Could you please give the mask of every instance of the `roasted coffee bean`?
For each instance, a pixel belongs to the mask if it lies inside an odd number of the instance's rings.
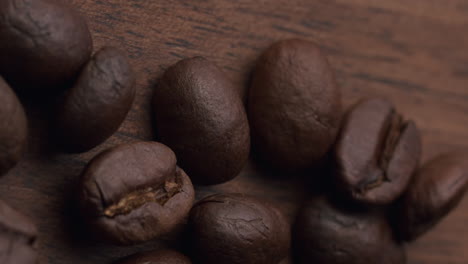
[[[191,211],[189,221],[189,228],[191,237],[190,244],[194,257],[199,263],[210,264],[218,263],[229,264],[272,264],[277,263],[286,257],[290,244],[290,226],[280,212],[269,205],[254,198],[239,194],[216,194],[208,197],[198,202]]]
[[[57,137],[59,138],[64,149],[69,152],[84,152],[96,146],[101,143],[109,137],[118,129],[125,118],[132,105],[133,100],[135,96],[135,75],[126,57],[121,51],[111,47],[105,47],[96,53],[92,59],[87,63],[73,88],[69,90],[58,112],[57,129]]]
[[[383,99],[368,99],[358,103],[349,111],[344,121],[335,149],[336,167],[336,174],[339,186],[351,197],[358,201],[370,204],[377,204],[382,205],[390,203],[400,196],[407,187],[412,175],[418,167],[421,154],[421,140],[419,131],[413,121],[405,121],[402,116],[397,113],[391,103]]]
[[[52,0],[1,0],[0,5],[0,50],[0,72],[15,89],[25,88],[38,94],[48,92],[72,79],[79,71],[83,64],[87,62],[92,52],[92,39],[85,20],[64,1]]]
[[[136,254],[117,262],[116,264],[191,264],[190,259],[182,254],[172,250],[157,250],[155,251],[145,252]]]
[[[0,150],[1,148],[0,157],[0,175],[5,173],[14,166],[20,159],[25,149],[28,131],[27,120],[24,110],[21,104],[15,94],[5,81],[0,76]]]
[[[190,180],[183,170],[176,166],[176,158],[174,154],[168,147],[156,142],[139,142],[112,148],[98,155],[88,164],[81,177],[82,185],[79,194],[79,199],[83,214],[86,220],[93,228],[95,233],[111,242],[118,244],[132,244],[153,239],[172,232],[184,224],[194,201],[194,190]]]
[[[339,127],[341,112],[341,102],[340,91],[335,81],[334,76],[326,58],[321,52],[318,46],[308,41],[295,39],[282,41],[271,46],[260,58],[255,67],[249,92],[248,103],[248,113],[252,134],[253,147],[262,159],[272,166],[287,170],[300,170],[311,167],[319,162],[328,151],[334,142]]]
[[[398,221],[394,224],[402,240],[409,241],[414,240],[426,232],[444,218],[451,210],[457,206],[465,193],[468,186],[468,151],[456,151],[441,155],[428,162],[419,170],[410,185],[407,191],[399,202],[396,213]]]
[[[13,209],[4,202],[0,200],[0,263],[5,264],[37,264],[37,255],[35,247],[37,232],[36,226],[27,217]]]
[[[305,205],[298,214],[293,233],[293,246],[297,263],[358,264],[380,263],[385,264],[406,264],[406,255],[404,249],[396,241],[384,214],[357,207],[353,205],[340,205],[325,198],[314,198],[307,201]]]
[[[238,88],[230,82],[223,72],[215,65],[202,57],[197,57],[180,61],[165,72],[154,92],[153,106],[156,118],[156,125],[160,140],[174,150],[178,158],[180,166],[187,172],[195,183],[202,184],[218,184],[229,180],[237,176],[247,161],[250,148],[250,139],[248,122]]]

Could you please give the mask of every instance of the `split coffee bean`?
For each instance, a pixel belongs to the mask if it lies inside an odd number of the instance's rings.
[[[153,239],[177,230],[184,224],[194,201],[194,190],[190,180],[183,170],[176,166],[176,158],[172,150],[162,144],[154,142],[138,142],[112,148],[96,156],[87,166],[81,176],[81,188],[79,194],[79,202],[84,216],[89,225],[91,225],[98,236],[117,244],[133,244]]]
[[[176,251],[170,250],[158,250],[154,251],[146,252],[136,254],[121,260],[115,264],[190,264],[192,263],[189,258],[182,254]]]
[[[290,245],[290,226],[280,212],[269,205],[254,198],[239,194],[217,194],[205,198],[197,203],[190,212],[189,227],[191,237],[190,244],[194,257],[199,263],[210,264],[218,263],[229,264],[273,264],[278,263],[287,256]]]
[[[291,171],[305,169],[312,166],[321,161],[334,142],[339,128],[341,113],[341,101],[340,92],[331,69],[326,58],[317,45],[307,41],[294,39],[281,41],[268,48],[259,59],[254,70],[248,98],[248,112],[252,135],[253,146],[259,157],[272,166]]]
[[[135,75],[124,53],[117,49],[112,47],[105,47],[97,52],[84,68],[74,86],[68,91],[59,111],[57,122],[57,135],[64,150],[71,152],[83,152],[95,147],[104,141],[116,131],[124,120],[132,105],[135,95]]]
[[[217,184],[225,182],[237,176],[247,161],[250,148],[250,139],[248,122],[239,90],[216,65],[201,57],[197,57],[180,61],[165,72],[154,92],[153,104],[156,120],[157,131],[162,142],[174,150],[178,158],[180,166],[189,174],[194,183],[201,184]]]
[[[0,200],[0,263],[5,264],[36,264],[38,258],[35,246],[37,233],[37,229],[30,219],[12,208],[3,201]]]
[[[0,157],[0,175],[5,173],[17,164],[17,163],[21,158],[26,147],[28,130],[27,119],[23,108],[16,95],[6,82],[0,76],[0,150],[1,148]]]
[[[293,246],[297,263],[358,264],[380,263],[385,264],[401,264],[406,263],[406,255],[404,249],[396,242],[389,224],[386,219],[384,214],[377,212],[373,212],[351,205],[344,206],[326,198],[318,197],[309,200],[298,214],[293,233]]]
[[[397,113],[394,107],[389,101],[382,99],[368,99],[358,103],[348,112],[343,124],[335,149],[336,173],[338,184],[348,195],[358,201],[370,204],[384,205],[392,202],[404,192],[412,176],[419,164],[421,153],[421,139],[419,131],[413,121],[407,121]]]
[[[468,185],[468,151],[456,151],[441,155],[428,162],[419,170],[410,185],[407,191],[399,202],[398,209],[396,212],[398,220],[395,225],[401,238],[407,241],[411,241],[417,238],[434,226],[452,210],[456,207],[466,192]]]
[[[26,88],[38,94],[47,93],[74,78],[81,68],[88,60],[92,51],[92,39],[85,19],[64,1],[54,0],[1,0],[0,5],[0,54],[0,73],[15,89]]]

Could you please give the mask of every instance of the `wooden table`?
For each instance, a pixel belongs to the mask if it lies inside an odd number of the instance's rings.
[[[145,0],[72,0],[73,4],[88,18],[95,42],[96,49],[105,45],[114,45],[126,51],[138,73],[137,95],[135,103],[126,121],[117,133],[104,144],[90,152],[79,155],[59,154],[49,142],[51,107],[41,106],[27,106],[31,127],[30,147],[25,159],[0,181],[1,197],[33,218],[40,226],[39,249],[42,263],[110,263],[115,259],[143,249],[158,247],[162,244],[159,240],[135,247],[117,247],[105,245],[91,239],[81,225],[73,203],[73,193],[79,173],[88,160],[101,150],[121,143],[152,139],[150,98],[157,79],[165,68],[182,58],[201,55],[219,64],[241,88],[245,88],[253,64],[258,55],[274,41],[286,38],[302,38],[317,41],[328,55],[343,91],[346,106],[362,97],[380,96],[392,99],[400,111],[417,122],[423,133],[424,161],[441,152],[468,146],[468,0],[462,0],[273,0],[173,0],[167,1]],[[409,264],[468,263],[468,198],[457,209],[433,231],[408,247]],[[197,187],[198,198],[212,191],[229,191],[250,193],[276,202],[291,219],[306,191],[299,179],[273,179],[263,176],[256,176],[255,168],[251,163],[238,178],[228,184],[207,188]]]

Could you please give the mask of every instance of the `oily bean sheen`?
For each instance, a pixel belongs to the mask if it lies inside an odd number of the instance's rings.
[[[208,197],[198,202],[191,211],[189,221],[189,229],[191,233],[191,248],[194,258],[198,263],[211,264],[217,263],[230,264],[277,264],[287,255],[290,244],[290,226],[280,212],[274,208],[254,198],[238,194],[216,194]]]
[[[20,159],[25,149],[28,131],[27,120],[24,110],[21,104],[15,94],[5,81],[0,76],[0,157],[0,175],[4,174],[16,164]]]
[[[37,233],[36,226],[25,216],[13,209],[4,202],[0,200],[0,263],[5,264],[37,264],[37,254],[35,248],[35,244]]]
[[[395,225],[401,238],[407,241],[413,240],[423,234],[435,225],[453,209],[457,206],[465,193],[468,186],[468,151],[457,151],[441,155],[428,162],[416,174],[407,191],[399,202],[397,214],[398,221]]]
[[[237,176],[245,164],[249,154],[250,146],[250,139],[248,123],[244,107],[237,87],[232,84],[221,70],[216,65],[201,57],[197,57],[180,61],[165,72],[154,92],[153,106],[156,118],[156,125],[160,140],[174,150],[178,158],[180,166],[187,172],[195,183],[202,184],[218,184],[229,180]]]
[[[406,263],[406,255],[403,248],[394,239],[392,231],[383,214],[368,211],[362,208],[354,208],[354,206],[347,206],[343,208],[324,198],[313,198],[308,201],[298,214],[293,233],[293,246],[295,250],[295,256],[298,263],[355,264],[367,264],[371,263],[390,264],[402,264]]]
[[[132,105],[135,95],[135,75],[126,57],[121,51],[111,47],[105,47],[96,53],[83,69],[76,83],[67,93],[58,115],[57,126],[57,135],[64,149],[69,152],[84,152],[96,146],[101,143],[109,137],[118,129],[125,118]]]
[[[383,99],[368,99],[360,102],[351,109],[345,118],[335,149],[336,173],[339,185],[348,195],[361,202],[372,204],[389,204],[401,195],[406,188],[419,163],[421,152],[421,139],[419,131],[414,122],[404,120],[395,110],[391,103]]]
[[[271,46],[259,59],[254,70],[248,98],[248,112],[254,148],[261,158],[269,164],[286,170],[300,170],[310,167],[321,160],[334,142],[339,127],[341,112],[341,101],[340,92],[326,58],[321,52],[318,46],[308,41],[297,39],[281,41]]]
[[[15,87],[25,87],[37,93],[47,92],[69,81],[75,76],[83,65],[90,57],[92,50],[92,39],[85,20],[64,1],[54,0],[1,0],[0,5],[0,50],[0,73]]]
[[[190,259],[182,254],[172,250],[158,250],[154,251],[146,252],[136,254],[121,260],[115,264],[191,264]]]
[[[98,235],[116,244],[132,244],[149,240],[172,232],[184,224],[194,200],[194,190],[190,180],[183,170],[176,166],[176,158],[174,154],[168,147],[156,142],[139,142],[112,148],[100,154],[92,160],[84,171],[81,178],[81,190],[79,194],[79,199],[84,217]]]

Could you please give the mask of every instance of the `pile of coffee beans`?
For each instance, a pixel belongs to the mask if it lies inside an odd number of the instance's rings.
[[[439,156],[420,167],[422,147],[420,132],[413,121],[405,119],[388,100],[377,98],[362,99],[343,114],[340,91],[328,62],[318,46],[308,41],[294,39],[276,42],[260,56],[253,71],[245,107],[240,91],[215,64],[202,57],[184,59],[165,71],[154,90],[152,104],[159,142],[141,141],[112,147],[95,156],[82,171],[77,196],[82,222],[95,237],[111,244],[131,245],[175,234],[184,246],[179,252],[169,249],[138,253],[115,262],[122,264],[160,263],[165,264],[213,263],[234,264],[278,264],[292,253],[295,263],[356,264],[380,263],[401,264],[406,262],[405,245],[431,229],[460,202],[468,186],[468,151],[456,151]],[[0,174],[5,174],[19,161],[26,149],[28,126],[24,109],[15,92],[21,95],[46,94],[60,98],[54,130],[62,151],[74,153],[85,152],[101,144],[118,129],[132,106],[135,95],[135,75],[126,56],[116,48],[105,47],[92,54],[92,39],[85,20],[69,6],[57,0],[5,0],[0,2],[0,130]],[[259,197],[236,193],[221,193],[208,196],[195,203],[196,188],[191,184],[208,185],[224,183],[236,177],[246,165],[251,149],[256,162],[284,174],[298,173],[311,175],[311,190],[292,225],[275,206]],[[38,233],[35,224],[0,200],[0,262],[7,264],[37,263],[36,241]],[[312,172],[321,167],[320,173]]]

